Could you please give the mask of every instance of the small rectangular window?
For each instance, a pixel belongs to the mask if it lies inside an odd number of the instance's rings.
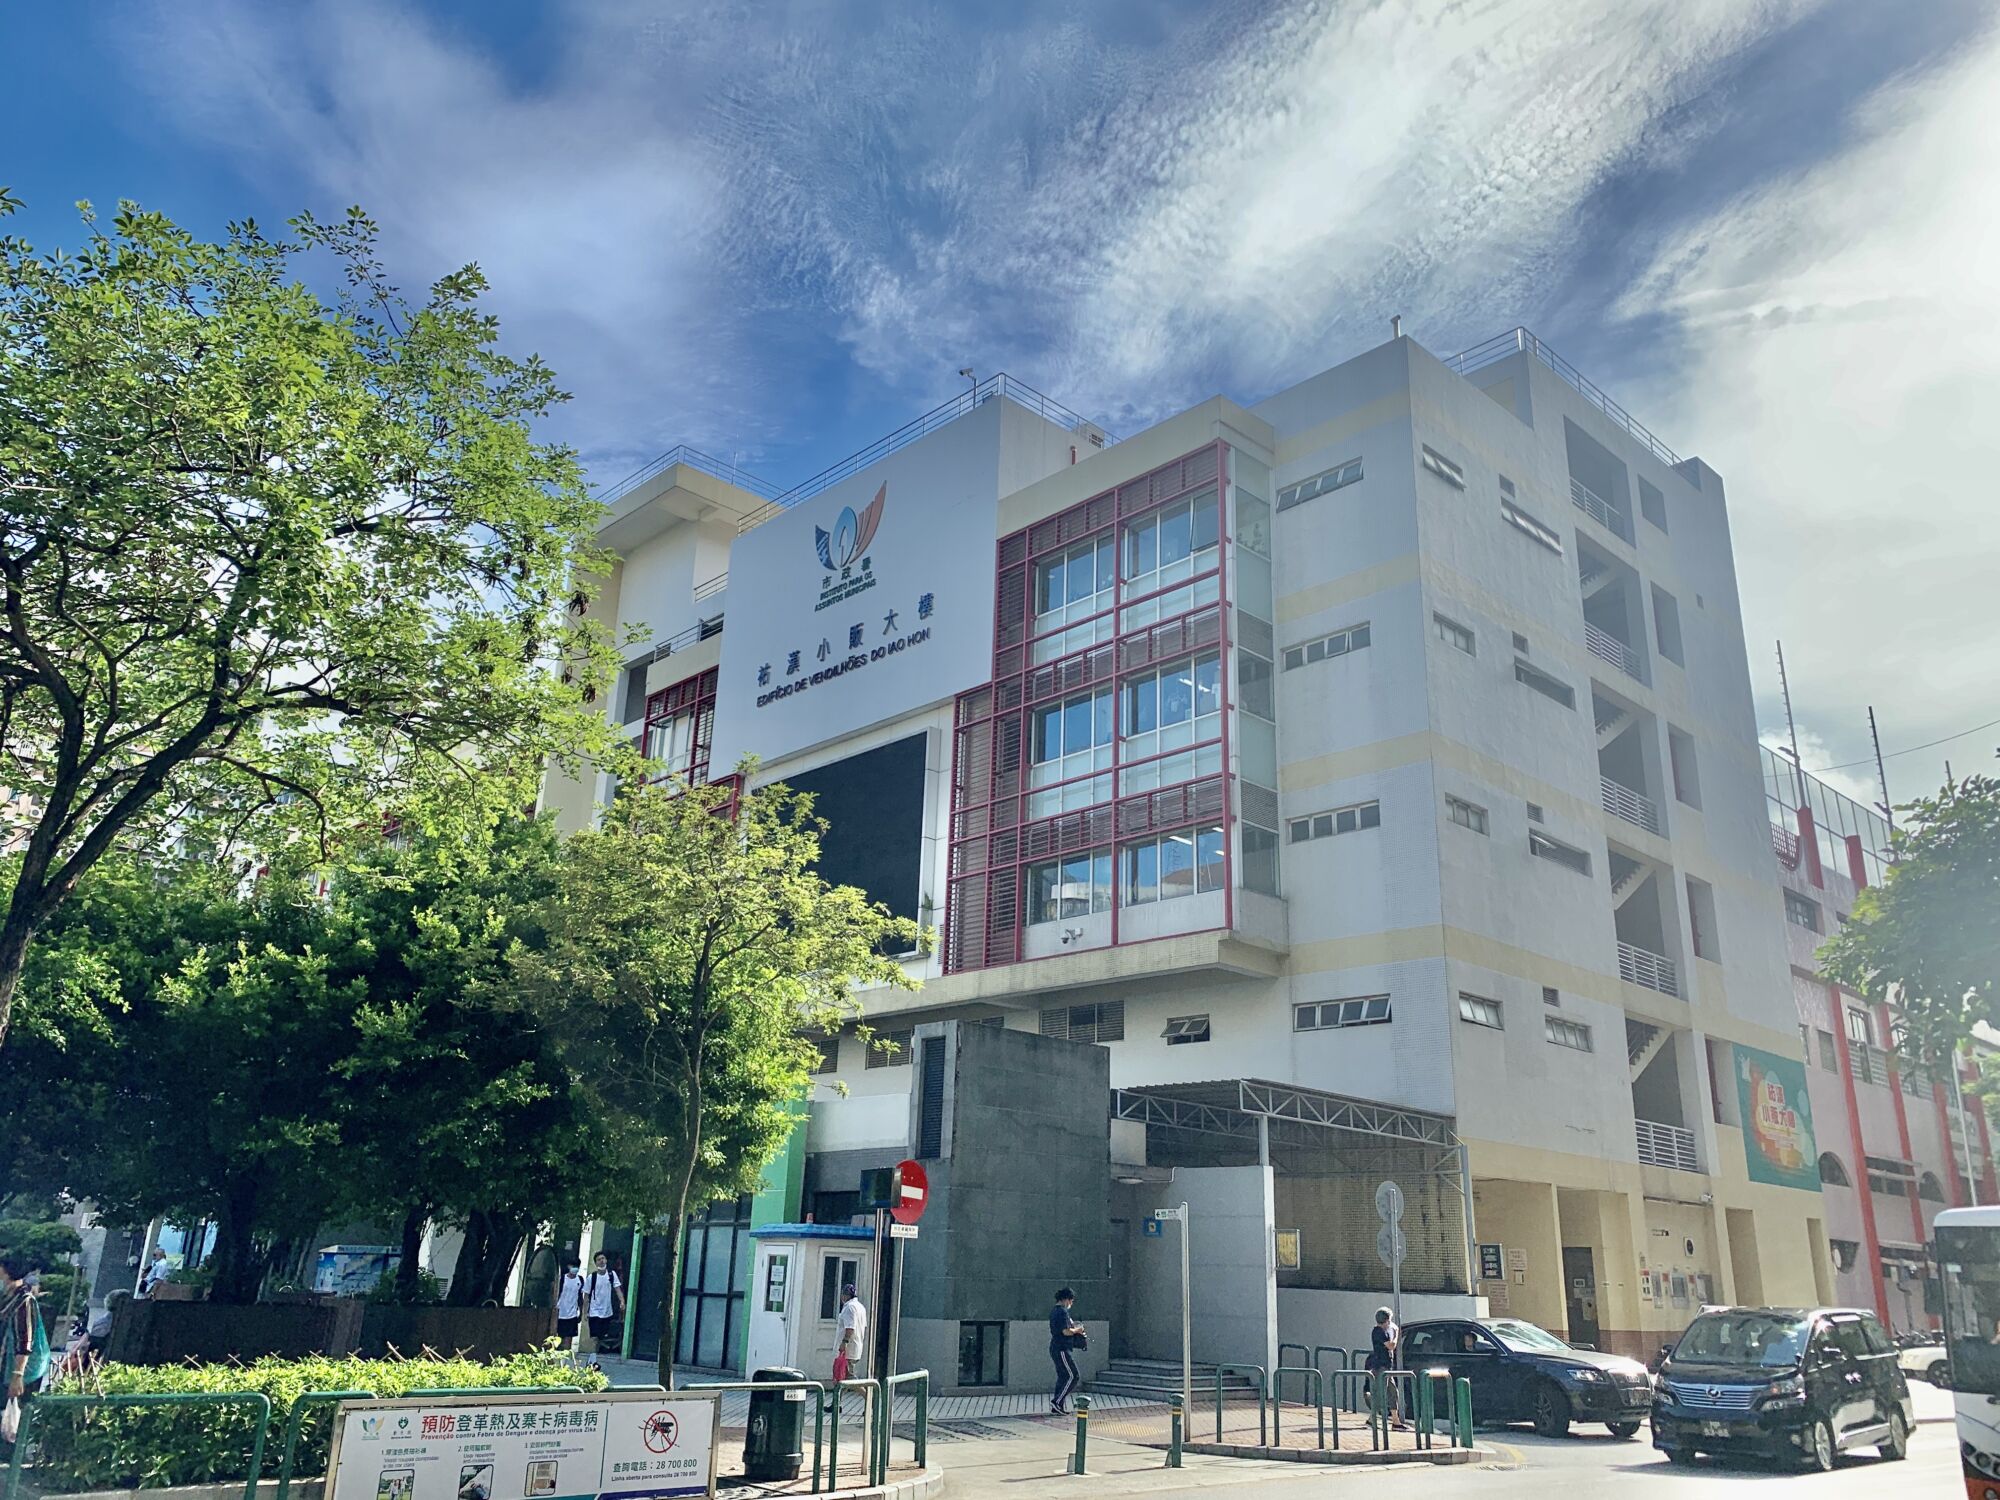
[[[1545,809],[1539,804],[1528,802],[1525,806],[1527,820],[1532,823],[1539,824],[1545,822]]]
[[[1334,633],[1328,636],[1285,649],[1283,656],[1285,668],[1289,670],[1363,649],[1371,644],[1370,625],[1365,622]]]
[[[1294,1009],[1294,1026],[1297,1031],[1344,1028],[1388,1023],[1392,1019],[1390,995],[1377,995],[1298,1005]]]
[[[1520,632],[1512,632],[1512,641],[1514,650],[1524,656],[1529,654],[1530,648],[1528,638]]]
[[[1124,1018],[1123,1001],[1107,1001],[1098,1003],[1044,1009],[1040,1012],[1039,1025],[1040,1034],[1083,1043],[1101,1044],[1122,1040],[1124,1036]]]
[[[1435,612],[1433,618],[1436,631],[1440,639],[1468,655],[1476,655],[1476,640],[1473,630]]]
[[[1594,1051],[1591,1028],[1587,1025],[1556,1016],[1544,1014],[1546,1040],[1553,1044],[1586,1053]]]
[[[1448,818],[1453,823],[1482,835],[1489,834],[1488,817],[1486,809],[1449,795],[1446,799]]]
[[[908,1066],[911,1062],[911,1046],[914,1029],[903,1029],[895,1031],[876,1030],[867,1048],[865,1069]]]
[[[1517,529],[1559,557],[1563,555],[1564,549],[1560,534],[1510,501],[1502,499],[1501,506],[1503,518]]]
[[[1816,1029],[1819,1062],[1822,1069],[1831,1072],[1838,1072],[1838,1058],[1837,1039],[1831,1031],[1824,1029]]]
[[[1281,512],[1318,496],[1357,482],[1362,478],[1362,461],[1357,457],[1279,490],[1277,509]]]
[[[1555,987],[1545,985],[1542,989],[1542,994],[1545,1005],[1551,1007],[1560,1007],[1560,991]]]
[[[1822,932],[1821,909],[1816,901],[1787,888],[1784,892],[1786,918],[1794,924],[1815,933]]]
[[[1422,450],[1422,460],[1425,467],[1459,490],[1465,489],[1466,485],[1462,466],[1446,458],[1428,445],[1423,445]]]
[[[1651,524],[1664,533],[1668,531],[1667,513],[1663,493],[1641,477],[1637,482],[1641,515]]]
[[[1462,1020],[1476,1025],[1503,1030],[1502,1007],[1498,1001],[1464,992],[1459,993],[1459,1012]]]
[[[1589,854],[1552,837],[1537,829],[1531,829],[1529,837],[1530,850],[1536,856],[1553,861],[1580,874],[1589,875],[1591,871],[1591,859]]]
[[[1006,1367],[1005,1354],[1007,1323],[999,1321],[961,1321],[959,1327],[958,1384],[962,1387],[993,1387],[1006,1385]]]
[[[1370,801],[1289,821],[1289,842],[1296,843],[1380,827],[1379,801]]]
[[[764,1312],[783,1313],[786,1309],[789,1275],[790,1254],[780,1252],[772,1254],[767,1264],[764,1298]]]
[[[1209,1042],[1211,1038],[1210,1018],[1207,1014],[1169,1019],[1162,1033],[1169,1046]]]
[[[839,1047],[839,1033],[813,1030],[802,1033],[802,1039],[813,1045],[818,1055],[817,1065],[811,1069],[811,1076],[822,1077],[835,1074],[838,1069]]]
[[[1684,650],[1677,602],[1672,595],[1653,584],[1650,588],[1653,607],[1656,644],[1661,655],[1676,665],[1684,665]]]
[[[1575,692],[1570,685],[1536,668],[1518,657],[1515,663],[1515,676],[1518,682],[1529,687],[1565,707],[1573,710],[1575,706]]]

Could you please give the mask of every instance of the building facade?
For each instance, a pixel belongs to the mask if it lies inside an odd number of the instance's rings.
[[[1106,1051],[1105,1264],[1075,1273],[1102,1286],[1100,1357],[1179,1357],[1156,1282],[1167,1266],[1152,1210],[1192,1203],[1197,1359],[1275,1363],[1278,1344],[1353,1346],[1396,1280],[1408,1315],[1486,1305],[1604,1347],[1646,1352],[1708,1300],[1823,1302],[1835,1291],[1780,894],[1772,859],[1722,479],[1670,451],[1523,329],[1446,361],[1401,336],[1249,408],[1219,396],[1121,441],[1002,376],[785,494],[682,449],[614,494],[601,537],[620,557],[594,608],[656,644],[629,662],[612,710],[675,773],[714,780],[754,752],[758,776],[814,790],[829,822],[823,871],[938,929],[936,949],[907,957],[922,989],[858,997],[883,1047],[832,1037],[801,1135],[797,1201],[772,1204],[772,1218],[842,1221],[854,1213],[859,1171],[927,1150],[920,1043],[933,1022],[992,1025]],[[960,1345],[963,1385],[986,1384],[987,1339],[1010,1322],[987,1307]],[[552,784],[549,802],[577,823],[610,788]],[[1380,1184],[1396,1182],[1399,1222],[1377,1212]]]
[[[1998,1202],[1984,1106],[1963,1092],[1977,1076],[1976,1057],[1992,1045],[1983,1038],[1958,1062],[1959,1078],[1905,1056],[1887,1010],[1827,981],[1819,971],[1816,949],[1849,915],[1860,890],[1880,883],[1886,873],[1891,831],[1883,816],[1802,770],[1778,750],[1762,749],[1773,848],[1782,883],[1792,981],[1820,1151],[1818,1162],[1838,1301],[1874,1309],[1897,1332],[1936,1327],[1937,1291],[1928,1251],[1931,1221],[1942,1208]]]

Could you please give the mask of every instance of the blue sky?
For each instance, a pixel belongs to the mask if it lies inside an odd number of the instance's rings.
[[[788,484],[957,390],[956,369],[1005,370],[1124,433],[1218,390],[1248,402],[1381,340],[1389,313],[1438,354],[1526,322],[1682,452],[1701,454],[1728,478],[1761,723],[1779,724],[1770,640],[1785,637],[1810,765],[1865,755],[1865,704],[1876,704],[1892,750],[2000,717],[2000,638],[1989,577],[2000,539],[1992,514],[2000,393],[2000,123],[2000,36],[1991,4],[1862,0],[1463,0],[1459,3],[1016,5],[453,3],[100,0],[99,4],[0,8],[0,51],[16,61],[0,109],[0,178],[29,204],[12,227],[42,245],[76,242],[73,200],[134,198],[211,235],[229,219],[368,207],[406,286],[474,258],[489,272],[509,342],[542,352],[577,397],[557,426],[608,480],[683,440]],[[1898,797],[1934,786],[1943,764],[1990,767],[1996,729],[1894,761]]]

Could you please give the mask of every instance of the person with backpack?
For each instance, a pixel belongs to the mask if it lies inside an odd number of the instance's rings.
[[[565,1352],[573,1352],[583,1313],[584,1279],[580,1273],[577,1260],[572,1254],[563,1258],[557,1282],[555,1309],[557,1333]]]
[[[592,1271],[586,1281],[584,1293],[585,1311],[594,1352],[610,1344],[614,1351],[621,1332],[625,1303],[621,1278],[610,1266],[607,1254],[600,1250],[594,1257]]]
[[[31,1399],[49,1370],[50,1351],[38,1301],[29,1279],[25,1259],[17,1255],[0,1258],[0,1377],[4,1378],[4,1406],[0,1406],[0,1453],[10,1457],[25,1403]]]

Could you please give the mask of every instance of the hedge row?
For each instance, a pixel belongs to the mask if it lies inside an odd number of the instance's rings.
[[[294,1400],[309,1391],[368,1390],[385,1399],[423,1388],[580,1386],[594,1391],[608,1384],[602,1373],[574,1368],[552,1343],[544,1349],[483,1362],[430,1356],[412,1359],[265,1358],[246,1365],[129,1366],[113,1364],[62,1382],[55,1394],[264,1393],[273,1410],[262,1468],[264,1477],[275,1478],[282,1460],[283,1434]],[[257,1420],[251,1406],[190,1406],[73,1408],[45,1407],[34,1418],[36,1484],[45,1492],[244,1482]],[[330,1404],[307,1409],[294,1474],[303,1477],[324,1474],[332,1429]]]

